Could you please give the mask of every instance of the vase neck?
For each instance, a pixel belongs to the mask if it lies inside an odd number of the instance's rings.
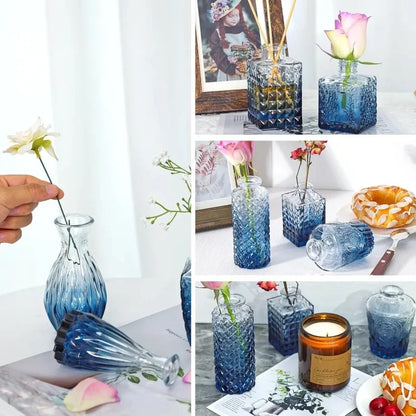
[[[248,176],[247,178],[247,182],[244,177],[238,178],[237,182],[238,186],[242,188],[246,188],[250,186],[256,186],[254,185],[260,186],[262,183],[262,181],[260,177],[254,176]]]
[[[279,44],[273,44],[269,49],[265,46],[267,45],[262,45],[262,59],[265,60],[269,60],[278,61],[281,59],[285,59],[287,56],[287,45],[284,44],[279,51]]]
[[[357,73],[358,63],[357,61],[341,59],[338,61],[339,69],[339,73],[344,76],[348,75],[355,74]]]

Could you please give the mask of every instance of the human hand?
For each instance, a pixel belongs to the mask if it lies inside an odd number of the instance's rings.
[[[62,198],[64,194],[63,191],[56,186],[32,176],[28,175],[0,175],[0,243],[14,243],[20,239],[22,233],[21,229],[31,223],[32,219],[32,212],[37,206],[39,202],[51,199]]]

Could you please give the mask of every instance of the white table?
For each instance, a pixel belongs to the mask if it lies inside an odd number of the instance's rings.
[[[281,202],[280,195],[288,190],[270,189],[270,227],[271,261],[265,268],[250,270],[240,268],[233,263],[233,239],[231,227],[196,233],[195,240],[195,255],[194,270],[200,280],[212,280],[209,275],[234,276],[252,276],[313,275],[324,276],[337,274],[337,279],[351,280],[351,275],[369,275],[385,251],[391,246],[391,241],[388,237],[375,235],[375,245],[373,251],[365,258],[332,272],[326,272],[317,267],[306,255],[305,247],[297,247],[284,237],[282,231]],[[416,233],[400,242],[393,259],[387,270],[386,275],[416,275],[416,258],[415,254],[416,242]],[[353,192],[329,190],[316,190],[326,198],[326,222],[334,222],[338,220],[337,215],[341,207],[347,207],[350,203]]]
[[[412,92],[406,93],[382,93],[378,92],[378,121],[376,125],[364,131],[362,134],[414,134],[416,131],[416,98]],[[196,115],[195,122],[195,134],[267,134],[265,135],[287,134],[285,131],[268,129],[262,131],[247,121],[247,111],[239,111],[239,112]],[[307,90],[303,92],[303,123],[308,125],[308,133],[311,128],[314,134],[330,134],[330,131],[319,131],[317,119],[318,111],[318,99],[316,90]]]

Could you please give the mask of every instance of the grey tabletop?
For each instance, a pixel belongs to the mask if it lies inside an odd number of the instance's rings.
[[[197,416],[211,416],[215,414],[206,408],[209,405],[225,395],[216,390],[214,378],[213,344],[212,337],[211,324],[207,323],[196,324],[195,345],[195,365],[196,369],[195,376],[196,380],[195,401],[195,411]],[[370,375],[375,375],[385,370],[388,365],[398,359],[387,360],[377,357],[370,351],[368,339],[368,330],[366,325],[352,326],[352,366]],[[255,324],[255,331],[256,359],[256,374],[258,375],[265,371],[282,360],[287,357],[280,354],[268,341],[268,329],[266,324]],[[411,334],[408,351],[406,356],[416,356],[416,331],[413,330]],[[356,409],[347,416],[360,416],[359,412]]]

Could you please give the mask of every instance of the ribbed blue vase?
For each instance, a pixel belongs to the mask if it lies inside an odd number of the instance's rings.
[[[180,286],[181,302],[182,312],[184,323],[186,333],[189,344],[191,345],[191,261],[189,257],[186,261],[180,280]]]
[[[314,307],[306,298],[301,295],[299,288],[290,286],[287,293],[282,293],[274,297],[267,300],[268,324],[269,342],[283,355],[290,355],[298,351],[298,337],[299,325],[304,318],[314,313]]]
[[[331,223],[319,225],[313,230],[307,243],[306,250],[308,255],[315,263],[319,267],[324,270],[331,271],[363,258],[371,252],[374,246],[374,237],[370,227],[366,224],[359,221],[345,223]]]
[[[401,288],[395,285],[385,285],[380,292],[369,297],[366,304],[369,334],[370,349],[376,356],[387,359],[393,359],[402,357],[407,352],[410,334],[412,328],[415,312],[415,301],[409,296],[405,294]]]
[[[377,120],[377,81],[375,76],[368,76],[357,74],[357,61],[339,60],[339,74],[319,79],[319,128],[350,133],[358,133],[376,124]]]
[[[224,303],[220,303],[220,306],[215,308],[212,313],[212,323],[214,347],[215,377],[216,388],[223,393],[232,394],[239,394],[250,390],[255,385],[255,359],[254,336],[254,321],[253,310],[246,304],[243,296],[236,294],[230,296],[230,307],[236,320],[231,319],[229,311]]]
[[[293,59],[288,57],[286,53],[286,46],[283,47],[279,56],[277,55],[279,46],[275,44],[270,52],[263,46],[261,57],[248,60],[247,77],[248,109],[248,117],[250,121],[260,129],[290,129],[302,127],[302,63]]]
[[[44,300],[44,304],[48,317],[54,328],[58,329],[64,316],[73,309],[92,313],[99,317],[103,317],[107,299],[105,284],[99,269],[88,249],[88,230],[95,220],[90,216],[78,214],[68,214],[66,217],[69,225],[66,224],[63,217],[58,217],[55,221],[61,240],[61,250],[51,269],[46,285]]]
[[[242,268],[251,269],[256,269],[266,266],[270,261],[270,230],[269,207],[269,198],[268,191],[261,184],[261,178],[254,176],[249,176],[246,183],[243,178],[238,178],[238,187],[233,190],[231,199],[232,205],[233,240],[234,256],[234,263]]]
[[[325,222],[326,203],[325,198],[315,191],[310,184],[307,189],[302,188],[298,188],[290,192],[282,194],[282,207],[283,229],[283,235],[297,246],[305,246],[312,231],[316,226]]]
[[[148,351],[114,326],[91,314],[79,311],[72,311],[66,314],[57,332],[54,349],[55,353],[55,358],[60,364],[76,368],[98,372],[105,371],[117,372],[128,371],[141,371],[154,375],[164,381],[166,385],[174,384],[179,368],[179,357],[175,354],[169,358],[157,356]]]

